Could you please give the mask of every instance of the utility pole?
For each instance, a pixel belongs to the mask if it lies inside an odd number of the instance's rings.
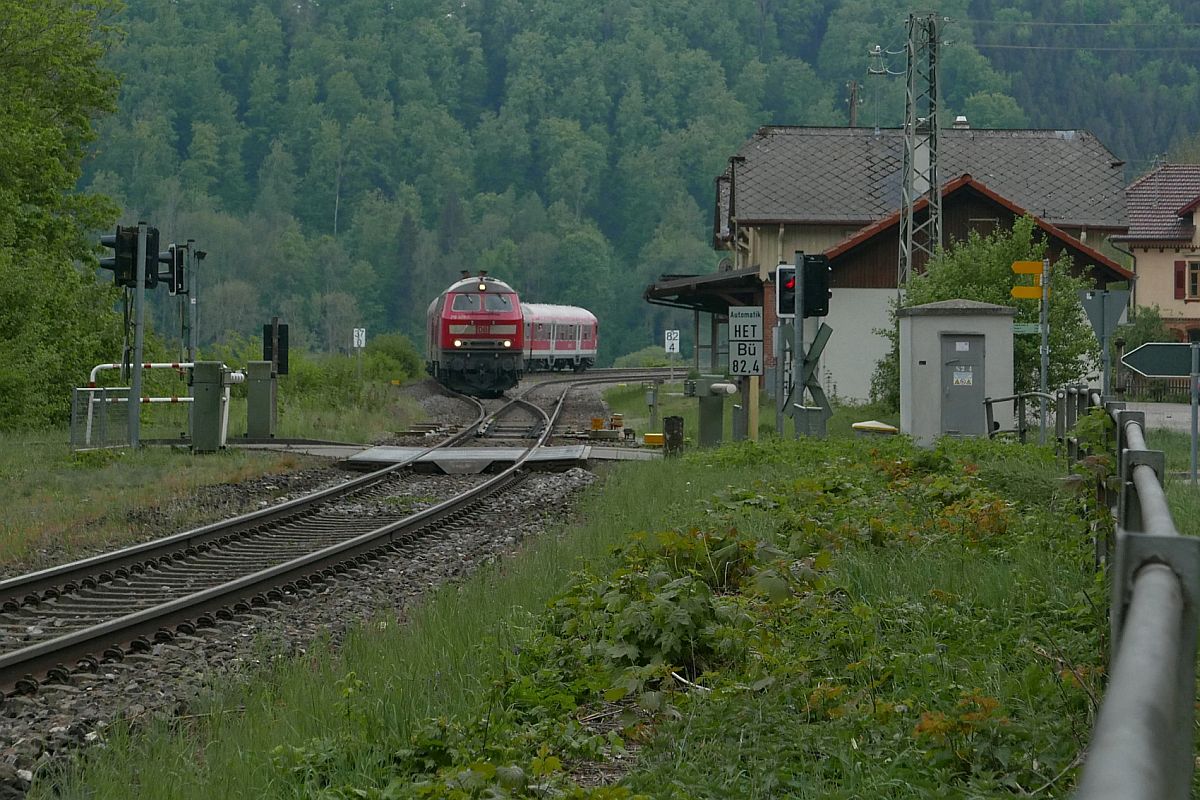
[[[938,18],[936,13],[921,17],[910,14],[908,21],[903,177],[897,286],[898,293],[903,289],[913,269],[914,255],[924,253],[928,261],[942,245],[942,206],[937,167],[939,138],[937,73],[938,69]],[[915,222],[915,207],[922,195],[927,201],[925,221]]]
[[[857,127],[857,117],[858,107],[860,103],[859,96],[860,85],[857,80],[851,80],[847,85],[849,92],[849,127],[853,128]]]

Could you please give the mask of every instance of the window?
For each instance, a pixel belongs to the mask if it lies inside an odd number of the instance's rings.
[[[492,312],[506,312],[512,310],[511,296],[503,294],[484,294],[484,304],[485,310]]]
[[[1189,302],[1200,301],[1200,260],[1191,261],[1178,260],[1174,261],[1174,299]]]
[[[459,294],[454,296],[452,304],[452,310],[465,312],[480,311],[480,296],[476,294]]]

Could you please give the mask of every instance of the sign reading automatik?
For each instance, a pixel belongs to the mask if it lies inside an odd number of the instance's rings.
[[[755,376],[764,374],[763,363],[763,307],[730,307],[728,313],[729,351],[729,375]]]

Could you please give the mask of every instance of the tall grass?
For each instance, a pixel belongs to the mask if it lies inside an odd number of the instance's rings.
[[[0,564],[21,564],[46,551],[68,558],[82,549],[113,546],[153,531],[147,517],[135,513],[153,506],[171,506],[178,497],[190,497],[205,485],[243,480],[261,474],[291,471],[315,462],[295,454],[231,450],[195,457],[183,448],[144,447],[137,450],[119,449],[70,453],[65,430],[30,433],[0,433]],[[185,514],[177,519],[184,524],[188,518]]]
[[[628,465],[612,475],[604,492],[590,492],[576,525],[531,543],[519,556],[483,570],[460,585],[444,586],[409,614],[402,625],[386,610],[352,634],[337,654],[320,645],[304,657],[262,672],[240,688],[216,689],[187,724],[163,722],[136,733],[115,730],[104,748],[59,776],[39,776],[30,797],[101,798],[153,797],[173,800],[288,797],[281,774],[295,758],[308,764],[324,746],[330,747],[329,782],[351,782],[386,765],[390,757],[427,718],[487,712],[478,705],[486,687],[479,680],[488,664],[505,657],[508,630],[540,612],[582,564],[599,561],[630,531],[661,527],[665,515],[682,523],[702,520],[704,512],[696,501],[717,491],[732,478],[726,469],[697,473],[673,462]],[[646,503],[646,497],[665,498],[663,503]]]

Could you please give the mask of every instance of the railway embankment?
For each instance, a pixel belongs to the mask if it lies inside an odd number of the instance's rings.
[[[39,773],[31,796],[148,797],[900,797],[1065,794],[1073,784],[1106,676],[1106,586],[1092,565],[1094,510],[1081,480],[1063,480],[1061,464],[1048,450],[989,442],[960,442],[929,452],[899,440],[835,439],[733,446],[672,461],[622,466],[575,505],[564,492],[557,505],[571,512],[512,545],[467,578],[433,589],[403,611],[378,613],[331,644],[315,641],[299,654],[261,658],[237,680],[213,685],[180,716],[127,732],[119,723],[96,732],[105,747],[85,749],[71,766]]]

